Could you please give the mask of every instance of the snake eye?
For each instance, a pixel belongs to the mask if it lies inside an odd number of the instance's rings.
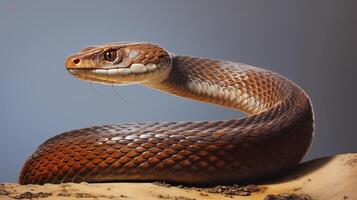
[[[105,52],[104,57],[106,61],[110,61],[111,62],[115,60],[117,56],[116,51],[115,50],[112,50]]]

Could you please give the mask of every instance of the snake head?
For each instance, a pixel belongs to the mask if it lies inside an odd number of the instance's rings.
[[[108,84],[127,84],[142,83],[142,84],[162,81],[166,79],[171,69],[171,56],[166,50],[156,44],[146,43],[125,42],[123,43],[107,44],[87,47],[82,49],[79,53],[74,54],[66,58],[65,65],[66,69],[73,75],[78,78],[87,81]]]

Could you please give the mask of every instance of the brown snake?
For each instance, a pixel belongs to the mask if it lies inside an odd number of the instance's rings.
[[[19,179],[20,184],[35,184],[73,182],[151,181],[164,181],[191,184],[219,184],[249,181],[277,175],[297,165],[305,155],[312,141],[314,125],[312,106],[306,93],[292,82],[277,73],[240,63],[175,55],[154,44],[128,42],[87,47],[77,54],[69,56],[65,62],[66,69],[77,78],[88,81],[116,85],[137,83],[179,96],[220,105],[242,111],[250,115],[244,118],[219,121],[181,122],[158,122],[105,125],[69,131],[56,136],[43,143],[24,164]]]

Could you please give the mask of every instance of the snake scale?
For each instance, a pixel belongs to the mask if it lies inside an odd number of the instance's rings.
[[[285,77],[271,71],[241,63],[171,54],[159,45],[149,43],[125,42],[86,47],[76,54],[69,56],[65,62],[66,69],[77,78],[88,81],[112,85],[139,84],[185,98],[216,104],[238,110],[248,114],[245,118],[216,121],[157,122],[118,124],[97,126],[66,132],[49,139],[41,145],[26,161],[19,176],[19,184],[34,184],[76,182],[156,181],[163,181],[188,184],[224,184],[251,181],[278,175],[296,166],[302,159],[309,148],[313,138],[314,122],[313,112],[310,100],[304,91]]]

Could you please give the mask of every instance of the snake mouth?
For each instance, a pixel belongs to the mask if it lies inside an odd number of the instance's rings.
[[[98,74],[117,75],[121,75],[123,76],[131,74],[141,74],[143,73],[155,71],[155,70],[160,68],[160,65],[152,64],[146,64],[148,65],[141,64],[137,63],[139,64],[133,64],[128,67],[124,68],[117,67],[113,66],[114,67],[108,67],[104,68],[100,67],[82,68],[68,67],[67,68],[68,71],[73,74],[84,73],[89,73],[87,72]]]
[[[126,68],[110,67],[112,68],[83,68],[67,67],[68,72],[77,78],[83,80],[107,84],[128,84],[141,83],[148,82],[161,77],[167,75],[167,66],[166,68],[159,64],[158,65],[154,64],[146,64],[148,65],[140,64],[133,64]]]

